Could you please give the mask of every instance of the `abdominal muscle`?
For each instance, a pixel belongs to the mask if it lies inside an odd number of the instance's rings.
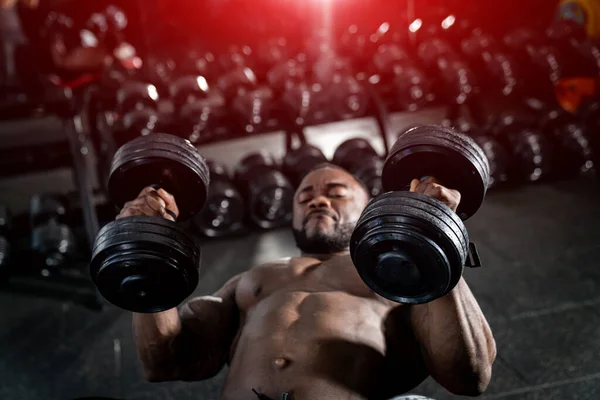
[[[327,292],[279,291],[273,293],[246,312],[242,319],[243,325],[238,339],[221,399],[234,400],[258,399],[252,389],[278,400],[284,392],[290,393],[290,400],[345,399],[381,399],[395,391],[391,386],[401,381],[401,376],[391,379],[388,361],[386,357],[387,347],[383,324],[390,307],[376,300],[359,297],[339,291]],[[420,382],[406,382],[403,386],[409,389]]]

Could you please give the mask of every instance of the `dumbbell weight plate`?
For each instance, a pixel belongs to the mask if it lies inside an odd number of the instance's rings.
[[[208,237],[220,237],[241,231],[243,225],[245,206],[242,196],[240,194],[230,181],[219,179],[211,179],[211,185],[209,189],[209,194],[206,205],[201,212],[194,216],[194,222],[202,234]]]
[[[463,221],[473,215],[480,207],[485,196],[489,180],[489,165],[485,154],[471,138],[446,128],[435,126],[422,126],[410,129],[401,135],[392,148],[386,161],[382,175],[383,187],[385,191],[405,190],[412,179],[433,176],[448,188],[458,190],[462,197],[457,212]]]
[[[253,223],[263,229],[270,229],[288,224],[292,219],[292,207],[294,190],[291,184],[283,173],[277,169],[275,160],[266,152],[250,154],[240,161],[235,173],[235,181],[243,191],[245,197],[248,201],[249,216]]]
[[[508,153],[504,147],[493,137],[480,135],[480,136],[475,137],[475,140],[485,153],[490,167],[490,175],[489,188],[507,181],[508,177],[509,158]]]
[[[191,294],[198,284],[201,253],[199,245],[188,233],[174,223],[161,218],[144,216],[136,216],[115,220],[102,228],[95,242],[90,270],[92,278],[103,297],[116,306],[134,312],[146,313],[159,312],[175,307]]]
[[[55,219],[60,222],[64,222],[66,214],[66,210],[64,200],[59,196],[48,194],[37,194],[32,197],[30,201],[30,209],[29,211],[32,228],[47,222],[52,219]]]
[[[407,192],[388,192],[373,200],[361,216],[365,221],[374,216],[383,214],[383,212],[388,211],[392,214],[396,214],[399,208],[407,208],[415,209],[433,214],[437,218],[436,222],[439,222],[439,229],[444,231],[447,236],[457,240],[456,247],[459,251],[461,263],[463,263],[467,256],[469,241],[468,233],[464,224],[457,214],[446,205],[437,199],[417,193]]]
[[[245,211],[245,206],[243,197],[233,183],[225,167],[213,161],[208,161],[208,165],[211,177],[207,201],[201,212],[194,216],[194,224],[202,234],[208,237],[220,237],[239,232],[242,230]]]
[[[151,84],[140,82],[132,82],[134,81],[125,83],[118,91],[117,94],[117,103],[120,111],[126,113],[137,108],[143,108],[147,107],[154,108],[158,99],[158,95],[157,88]]]
[[[175,197],[179,210],[179,218],[183,220],[187,219],[201,210],[206,200],[209,181],[209,172],[203,157],[189,141],[175,136],[164,134],[155,134],[134,139],[117,150],[112,162],[108,188],[114,203],[120,208],[128,201],[136,198],[141,190],[146,186],[157,185],[164,189]]]
[[[439,297],[436,293],[443,293],[447,292],[450,273],[446,267],[449,263],[442,249],[424,234],[415,232],[407,223],[410,219],[399,217],[392,219],[383,219],[377,222],[386,226],[376,229],[364,238],[360,245],[353,254],[353,263],[358,266],[359,274],[365,283],[377,294],[395,302],[406,304],[418,304],[425,303]]]
[[[306,174],[313,168],[321,163],[325,163],[329,161],[327,159],[324,155],[321,150],[314,146],[305,143],[304,145],[287,153],[283,160],[283,167],[284,171],[291,181],[293,185],[298,186]]]
[[[374,291],[391,300],[403,303],[414,304],[423,303],[442,296],[452,289],[460,279],[467,252],[456,231],[463,231],[466,237],[466,230],[460,220],[438,210],[438,205],[430,206],[436,200],[420,194],[404,192],[385,193],[371,202],[359,220],[351,240],[351,255],[361,277]],[[409,262],[403,268],[399,268],[404,262]]]
[[[250,181],[254,175],[261,173],[260,171],[264,171],[273,169],[277,169],[276,162],[271,155],[266,152],[255,152],[247,155],[240,161],[235,170],[234,175],[234,180],[240,183],[246,183]]]
[[[270,229],[290,223],[292,219],[292,209],[294,190],[284,175],[280,171],[274,170],[270,170],[261,175],[261,180],[251,182],[250,187],[251,194],[249,207],[250,209],[250,217],[257,226],[263,229]]]
[[[371,145],[366,139],[358,138],[353,138],[342,143],[336,150],[333,157],[332,162],[345,168],[349,164],[348,161],[351,157],[353,162],[355,159],[352,155],[352,153],[359,152],[364,153],[372,155],[377,155],[377,154]]]
[[[365,184],[370,192],[371,197],[375,197],[381,194],[382,192],[381,174],[383,169],[384,162],[385,161],[378,156],[371,155],[363,158],[363,165],[357,164],[349,171]]]
[[[75,238],[69,226],[52,220],[42,225],[38,226],[33,229],[31,237],[31,249],[45,258],[44,262],[47,267],[59,267],[66,264],[75,251]]]

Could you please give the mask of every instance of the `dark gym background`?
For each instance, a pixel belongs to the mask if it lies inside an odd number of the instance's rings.
[[[589,175],[571,179],[537,183],[489,192],[482,209],[466,223],[472,240],[477,243],[484,267],[466,271],[465,276],[490,323],[497,343],[498,354],[490,387],[481,399],[600,399],[600,232],[599,190],[595,178]],[[21,282],[17,279],[0,290],[0,399],[31,400],[63,400],[92,396],[102,396],[126,399],[218,399],[225,371],[210,382],[147,384],[141,376],[132,341],[131,314],[106,304],[100,312],[86,305],[84,289],[70,288],[60,296],[42,283]],[[129,28],[140,30],[139,48],[151,56],[159,57],[169,43],[180,43],[195,29],[212,44],[240,32],[226,24],[198,24],[194,19],[196,2],[166,0],[130,1],[114,1],[140,19],[133,17]],[[206,294],[215,290],[232,275],[267,260],[298,254],[289,230],[281,229],[232,239],[207,241],[203,247],[202,276],[196,294]],[[542,23],[552,18],[555,8],[549,0],[488,2],[459,0],[445,1],[417,1],[417,13],[439,3],[473,13],[473,17],[489,21],[490,28],[500,30],[531,22]],[[0,201],[8,203],[14,214],[26,212],[30,197],[36,193],[53,192],[68,194],[77,201],[72,169],[60,169],[30,173],[0,171]],[[67,140],[63,123],[55,117],[29,117],[0,121],[0,152],[6,157],[22,145],[59,143]],[[357,122],[335,124],[312,131],[310,135],[329,157],[338,143],[357,134],[374,129],[372,125]],[[221,152],[238,158],[250,149],[266,148],[279,153],[280,138],[267,136],[200,148],[204,153]],[[441,121],[442,112],[429,110],[418,113],[395,116],[393,125],[397,130],[417,123]],[[429,379],[413,391],[439,400],[455,398]],[[212,0],[206,0],[204,12],[219,13]],[[260,1],[253,1],[250,10],[260,14]],[[64,2],[92,7],[97,2]]]

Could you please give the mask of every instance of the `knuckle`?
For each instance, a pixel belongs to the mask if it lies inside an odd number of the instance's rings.
[[[127,209],[123,209],[117,218],[129,217],[134,216],[137,214],[136,209],[132,208],[125,208]]]

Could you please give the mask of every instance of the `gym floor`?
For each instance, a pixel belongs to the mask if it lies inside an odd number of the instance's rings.
[[[598,184],[593,178],[583,177],[567,181],[537,184],[490,192],[481,210],[467,222],[471,240],[477,244],[484,267],[465,272],[465,277],[486,315],[495,335],[498,351],[491,385],[482,399],[600,399],[600,300],[600,216]],[[102,312],[91,310],[76,302],[15,293],[7,289],[0,291],[0,377],[0,399],[31,400],[67,400],[80,397],[101,396],[123,399],[218,399],[226,370],[210,381],[197,383],[147,383],[142,379],[132,340],[131,314],[107,305]],[[203,248],[203,271],[197,294],[210,294],[232,275],[261,262],[298,253],[288,229],[222,241],[209,242]],[[457,398],[429,379],[413,391],[440,400]],[[2,197],[26,193],[30,186],[14,182],[0,186]]]

